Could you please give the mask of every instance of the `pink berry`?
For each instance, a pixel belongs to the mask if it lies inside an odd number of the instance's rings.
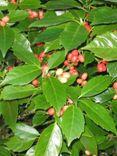
[[[86,80],[88,76],[88,74],[87,73],[83,73],[81,76],[82,81],[83,80]]]
[[[101,63],[99,63],[98,65],[97,63],[97,68],[98,72],[102,73],[106,71],[107,69],[105,64]]]
[[[42,52],[38,55],[42,58],[46,57],[46,53],[44,52]]]
[[[2,21],[6,23],[9,21],[9,16],[6,16],[2,18]]]
[[[79,55],[78,50],[72,50],[71,54],[74,56],[78,56]]]
[[[70,53],[69,53],[67,57],[68,60],[71,60],[73,55]]]
[[[36,79],[35,78],[32,82],[32,85],[36,87],[38,87],[39,83],[40,82]]]
[[[113,86],[114,90],[117,90],[117,81],[113,83]]]
[[[48,112],[48,115],[53,116],[55,113],[55,109],[53,108],[49,108],[47,112]]]
[[[80,62],[83,63],[84,63],[85,59],[83,54],[79,54],[79,56],[78,57]]]
[[[82,84],[83,80],[80,78],[78,78],[77,81],[78,84]]]
[[[71,63],[76,63],[78,60],[78,56],[72,56],[71,61],[73,62]]]
[[[44,11],[42,10],[41,9],[38,13],[38,17],[39,19],[43,19],[44,17]]]
[[[65,59],[64,64],[65,66],[69,66],[70,65],[68,61],[66,60]]]
[[[7,24],[3,21],[0,21],[0,25],[1,27],[5,27],[6,25]]]

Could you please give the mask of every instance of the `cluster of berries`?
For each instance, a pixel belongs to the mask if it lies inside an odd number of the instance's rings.
[[[84,59],[85,61],[84,56],[84,55],[79,53],[78,50],[72,50],[67,56],[67,60],[64,61],[64,65],[67,66],[71,67],[70,68],[69,73],[72,75],[78,75],[78,71],[76,70],[74,66],[78,66],[79,63],[84,63]]]
[[[10,16],[4,16],[0,21],[0,25],[1,27],[5,27],[9,20],[10,20],[9,17]]]
[[[115,100],[117,100],[117,82],[116,80],[113,84],[113,89],[114,89],[116,93],[113,98]]]
[[[34,54],[37,59],[38,59],[41,64],[43,60],[46,56],[47,56],[45,52],[42,52],[38,54]]]
[[[62,68],[58,68],[56,71],[56,75],[58,79],[61,83],[66,83],[70,77],[70,73],[68,72],[64,72]]]
[[[40,10],[37,12],[30,9],[28,9],[29,19],[36,19],[34,18],[43,19],[44,17],[44,11],[42,10]]]
[[[54,108],[52,107],[48,109],[47,114],[51,116],[55,115],[56,112]],[[67,105],[66,105],[62,107],[60,111],[60,116],[62,116],[69,106]]]
[[[87,82],[88,74],[89,73],[83,73],[80,78],[77,79],[77,83],[82,86],[85,86]]]
[[[102,73],[107,71],[107,69],[106,64],[109,62],[105,61],[102,60],[101,62],[97,64],[97,69],[99,73]]]

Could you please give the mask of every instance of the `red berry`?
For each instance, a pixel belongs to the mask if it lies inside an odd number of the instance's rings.
[[[42,52],[38,55],[42,58],[44,58],[46,55],[46,53],[44,52]]]
[[[71,54],[74,56],[78,56],[79,55],[78,50],[72,50]]]
[[[70,65],[68,61],[66,60],[65,59],[64,64],[65,66],[69,66]]]
[[[55,113],[55,109],[53,108],[49,108],[47,112],[48,112],[48,115],[53,116]]]
[[[78,57],[80,62],[83,63],[84,63],[85,59],[83,54],[79,54],[79,56]]]
[[[70,74],[76,76],[74,75],[78,76],[78,71],[74,69],[75,70],[70,70],[69,72]]]
[[[68,60],[71,60],[73,55],[70,53],[69,53],[67,57]]]
[[[36,46],[39,47],[44,46],[44,42],[40,42],[36,43]]]
[[[72,56],[71,60],[73,64],[74,63],[78,62],[78,56]]]
[[[107,69],[105,64],[101,63],[99,63],[98,65],[97,63],[97,68],[98,72],[102,73],[106,71]]]
[[[7,71],[12,71],[13,70],[13,66],[8,66],[7,69]]]
[[[113,83],[113,86],[114,90],[117,90],[117,81]]]
[[[108,65],[108,61],[104,60],[103,60],[99,63],[102,63],[106,65],[107,63]]]
[[[38,17],[38,13],[34,11],[32,11],[31,15],[33,18],[37,18]]]
[[[70,70],[74,70],[75,68],[76,67],[72,66],[71,65]]]
[[[87,21],[84,23],[84,26],[89,33],[92,29],[92,28]]]
[[[39,83],[40,82],[36,79],[35,78],[32,82],[32,85],[36,87],[38,87]]]
[[[13,4],[16,4],[16,0],[11,0],[12,5]]]

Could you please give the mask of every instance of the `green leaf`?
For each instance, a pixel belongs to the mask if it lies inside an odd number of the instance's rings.
[[[45,50],[43,51],[47,52],[58,49],[61,49],[60,40],[58,39],[55,40],[50,42],[46,42],[44,46],[44,48]]]
[[[51,0],[53,1],[49,1],[45,4],[46,8],[47,9],[51,10],[64,9],[73,8],[77,8],[79,5],[80,4],[73,0],[66,0],[68,1],[60,0],[62,1],[56,0],[57,1]]]
[[[23,0],[19,3],[19,7],[22,9],[30,9],[28,8],[32,9],[36,9],[40,7],[40,0]]]
[[[6,147],[2,146],[0,146],[0,155],[3,156],[11,156],[10,150],[9,152],[8,149]]]
[[[6,54],[8,49],[12,46],[14,39],[14,33],[12,29],[6,26],[7,27],[0,27],[0,49],[2,53],[3,56],[5,57]]]
[[[33,65],[22,65],[24,66],[19,66],[14,68],[13,70],[8,73],[6,77],[1,84],[2,85],[8,84],[17,85],[24,85],[28,83],[29,83],[38,76],[39,76],[41,72],[38,67],[37,67]]]
[[[48,103],[44,95],[39,95],[35,97],[32,99],[32,104],[36,105],[35,106],[35,109],[48,109],[51,105],[52,104]]]
[[[51,125],[43,131],[40,137],[36,147],[35,156],[40,156],[38,155],[45,156],[58,156],[60,152],[62,145],[62,136],[61,131],[57,124],[53,124]]]
[[[46,112],[40,112],[42,111],[38,112],[34,115],[32,120],[33,126],[36,126],[43,125],[43,123],[47,120],[48,116],[48,115],[44,113]]]
[[[39,67],[40,65],[38,58],[37,60],[36,58],[32,52],[31,46],[29,41],[28,41],[24,35],[20,34],[16,34],[14,43],[13,47],[14,53],[18,58],[25,62]]]
[[[100,94],[95,96],[94,99],[96,103],[104,103],[112,99],[115,94],[115,91],[114,90],[109,88],[109,89]]]
[[[91,50],[95,55],[96,56],[105,60],[111,61],[113,60],[117,60],[117,32],[108,32],[106,33],[101,35],[96,37],[96,38],[83,48],[84,49]]]
[[[46,27],[50,26],[59,25],[59,24],[68,22],[73,20],[73,17],[70,13],[66,13],[60,16],[50,15],[38,21],[33,22],[30,26],[31,27]]]
[[[83,27],[85,26],[79,25],[79,24],[75,22],[70,22],[72,23],[68,23],[65,28],[64,31],[61,36],[61,43],[63,46],[67,51],[74,49],[78,47],[83,43],[84,43],[87,38],[88,34],[88,31]]]
[[[110,131],[116,134],[117,134],[117,131],[115,127],[115,124],[112,117],[110,115],[108,111],[101,105],[99,105],[95,103],[90,100],[86,99],[87,100],[81,100],[80,102],[80,106],[82,110],[86,112],[87,116],[92,120],[98,125],[105,129],[105,130]]]
[[[43,92],[47,100],[51,105],[52,106],[56,109],[56,110],[58,113],[64,104],[65,104],[66,100],[66,87],[55,78],[51,77],[47,77],[49,78],[45,78],[43,81],[42,86]]]
[[[72,106],[68,108],[63,115],[61,123],[61,127],[64,134],[67,139],[68,143],[68,147],[74,139],[79,138],[84,130],[84,118],[82,113],[80,109],[75,106]]]
[[[89,52],[85,52],[84,54],[85,60],[84,64],[85,66],[91,63],[95,60],[95,58],[94,54]]]
[[[115,100],[113,100],[112,103],[112,111],[115,112],[113,113],[117,115],[117,101]]]
[[[79,98],[82,97],[87,97],[96,95],[102,92],[108,88],[108,87],[112,82],[112,78],[109,76],[98,76],[94,77],[88,81],[88,83],[83,87],[81,91],[81,96],[80,94]]]
[[[34,40],[34,43],[41,42],[49,42],[57,39],[57,37],[58,39],[60,35],[63,31],[63,29],[58,27],[53,27],[49,28],[42,32],[37,35],[36,36]]]
[[[21,21],[28,17],[28,12],[27,12],[23,10],[12,10],[12,12],[11,10],[9,14],[10,20],[10,22],[14,22]]]
[[[93,25],[102,24],[106,24],[117,23],[117,9],[114,9],[110,7],[98,7],[100,8],[93,9],[89,14],[89,19],[91,20],[92,24]]]
[[[29,141],[26,139],[21,139],[15,136],[14,136],[10,138],[9,139],[6,143],[5,143],[7,147],[11,150],[15,152],[22,152],[30,148],[34,141],[33,140]]]
[[[48,60],[48,64],[50,68],[51,69],[56,67],[60,65],[64,60],[66,55],[65,51],[59,51],[57,52],[56,52],[53,54],[51,56]]]
[[[34,128],[30,126],[23,123],[20,123],[16,124],[16,126],[14,130],[14,132],[15,136],[19,137],[21,139],[29,141],[34,140],[39,136],[39,135],[38,131]]]
[[[82,135],[80,139],[80,141],[85,148],[86,149],[92,153],[92,154],[96,154],[97,156],[97,143],[95,138],[91,131],[90,131],[88,127],[85,127],[85,131]]]
[[[35,93],[37,92],[37,88],[36,88],[31,85],[23,86],[10,86],[12,85],[8,86],[4,87],[4,88],[1,93],[1,98],[4,100],[11,100],[24,98],[30,96]]]
[[[107,70],[110,76],[114,77],[112,78],[117,78],[117,62],[111,62],[107,64]]]
[[[1,111],[6,124],[9,124],[7,125],[11,128],[14,128],[16,124],[18,113],[18,104],[14,102],[2,101],[4,102],[1,102],[0,106],[1,104]]]

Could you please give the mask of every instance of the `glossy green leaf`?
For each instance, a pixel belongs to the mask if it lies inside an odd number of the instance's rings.
[[[83,115],[80,109],[75,106],[72,106],[68,108],[63,115],[61,123],[61,127],[64,134],[67,139],[68,143],[68,147],[74,139],[79,138],[84,130],[84,121],[85,123]]]
[[[51,10],[64,9],[72,8],[76,7],[76,9],[79,5],[80,4],[73,0],[66,0],[68,1],[60,0],[62,1],[56,0],[57,1],[51,0],[53,1],[49,1],[45,4],[46,8],[47,9]]]
[[[43,131],[40,137],[36,147],[35,156],[40,156],[38,155],[45,156],[58,156],[60,152],[62,145],[62,136],[61,131],[57,124],[53,124],[51,125]]]
[[[6,143],[5,143],[7,147],[11,150],[15,152],[21,152],[26,150],[30,148],[34,141],[33,140],[29,141],[26,139],[21,139],[15,136],[14,136],[10,138],[9,139]]]
[[[47,52],[58,49],[61,49],[62,46],[60,44],[60,40],[58,39],[50,42],[46,42],[44,46],[44,47],[45,50],[43,51]]]
[[[38,131],[34,128],[26,124],[22,123],[18,123],[17,125],[16,123],[16,126],[14,130],[14,134],[18,137],[24,140],[31,141],[31,140],[35,140],[39,135]]]
[[[14,53],[18,58],[25,62],[39,67],[40,65],[39,60],[38,62],[38,58],[37,60],[36,58],[32,52],[31,46],[29,41],[28,41],[24,35],[20,34],[16,34],[16,35],[13,47]]]
[[[49,28],[42,32],[37,35],[34,40],[34,43],[41,42],[50,42],[57,39],[57,37],[58,39],[60,35],[63,31],[63,29],[58,27],[57,28],[55,27],[51,27],[53,28]]]
[[[117,78],[117,62],[109,62],[111,63],[107,64],[107,70],[110,76],[114,77],[112,78]]]
[[[110,115],[108,111],[102,106],[95,103],[90,100],[86,99],[87,100],[81,100],[80,102],[80,106],[82,110],[86,112],[87,116],[92,120],[98,125],[105,129],[105,130],[110,131],[116,134],[117,134],[117,131],[115,127],[115,124],[112,117]]]
[[[109,76],[97,76],[89,80],[87,84],[83,87],[81,91],[81,96],[80,94],[79,98],[82,97],[87,97],[96,95],[102,92],[108,88],[108,87],[112,82],[112,78]]]
[[[79,24],[75,22],[70,22],[72,23],[68,23],[65,28],[64,31],[61,36],[61,43],[63,46],[67,51],[74,49],[78,47],[83,43],[84,43],[87,38],[88,34],[88,31],[83,27],[85,26],[79,25]]]
[[[115,94],[115,91],[114,90],[109,88],[109,89],[100,94],[96,95],[94,98],[95,102],[98,103],[104,103],[112,99]]]
[[[4,87],[4,88],[1,93],[1,98],[4,100],[8,100],[19,99],[24,98],[30,96],[35,93],[37,92],[37,88],[33,87],[32,85],[22,86],[10,86],[12,85],[8,86]]]
[[[12,46],[14,39],[14,33],[12,29],[8,27],[0,27],[0,49],[2,53],[3,56],[5,57],[6,54],[8,49]]]
[[[21,21],[28,17],[28,12],[27,12],[23,10],[12,10],[12,12],[11,10],[9,14],[10,20],[10,22],[14,22]]]
[[[115,9],[108,7],[102,7],[94,9],[90,12],[89,17],[91,19],[92,25],[102,24],[106,24],[117,23],[117,9]],[[108,16],[105,16],[106,15]]]
[[[67,13],[65,14],[60,16],[50,15],[42,19],[43,20],[33,22],[30,26],[31,27],[46,27],[50,26],[59,25],[59,24],[68,22],[73,20],[73,16],[69,13]]]
[[[5,102],[1,102],[1,111],[6,124],[11,128],[14,128],[16,124],[18,113],[18,104],[14,102],[3,101]]]
[[[113,100],[112,103],[112,110],[117,116],[117,101],[115,100]]]
[[[57,67],[58,66],[64,61],[65,57],[66,56],[65,51],[59,51],[57,52],[56,52],[53,54],[51,56],[48,60],[48,64],[51,70],[52,67],[53,68]]]
[[[85,52],[84,54],[85,60],[84,64],[85,66],[91,63],[95,60],[95,58],[94,54],[89,52]]]
[[[106,33],[101,35],[96,37],[96,38],[83,48],[84,49],[91,50],[95,55],[96,56],[105,60],[111,61],[113,60],[117,60],[117,32],[108,32]]]
[[[51,105],[55,108],[58,113],[64,104],[65,104],[66,100],[66,87],[55,78],[51,77],[47,77],[49,78],[45,78],[43,81],[42,87],[44,95],[45,95],[46,99],[50,104]]]
[[[38,76],[39,76],[41,72],[38,67],[37,67],[33,65],[22,65],[24,66],[19,66],[14,68],[13,70],[8,73],[6,77],[3,81],[1,85],[9,84],[16,85],[24,85],[29,83]]]
[[[19,7],[22,9],[27,9],[31,8],[32,9],[36,9],[40,7],[40,0],[23,0],[19,3]]]
[[[32,99],[32,104],[36,105],[35,106],[35,109],[48,109],[51,105],[52,104],[48,103],[44,95],[39,95],[35,97]]]

